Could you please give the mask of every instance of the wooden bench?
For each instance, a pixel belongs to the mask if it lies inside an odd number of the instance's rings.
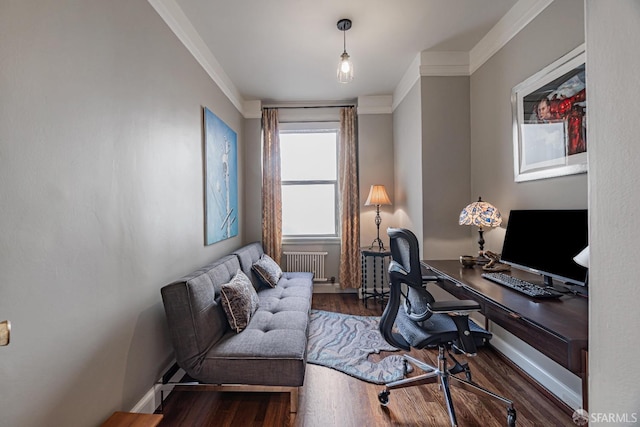
[[[102,427],[156,427],[161,421],[164,415],[156,414],[130,413],[117,411],[102,424]]]

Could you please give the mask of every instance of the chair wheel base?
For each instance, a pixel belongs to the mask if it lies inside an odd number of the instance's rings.
[[[508,408],[507,411],[507,423],[508,427],[515,427],[516,425],[516,410],[513,408]]]
[[[389,400],[389,391],[385,389],[386,390],[384,390],[378,394],[378,399],[381,405],[384,406],[388,406]]]

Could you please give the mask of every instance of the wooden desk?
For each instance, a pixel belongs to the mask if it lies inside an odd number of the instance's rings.
[[[481,267],[463,268],[457,260],[422,261],[423,267],[431,270],[439,277],[438,285],[456,297],[462,299],[473,299],[481,305],[481,312],[488,320],[502,327],[572,372],[584,378],[586,370],[584,354],[588,347],[588,302],[587,298],[570,294],[557,299],[535,299],[480,277],[483,271]],[[536,284],[542,284],[542,277],[514,269],[512,275]]]

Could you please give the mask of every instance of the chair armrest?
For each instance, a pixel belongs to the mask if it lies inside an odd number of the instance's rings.
[[[425,283],[432,282],[438,282],[442,280],[441,277],[435,275],[429,274],[424,274],[421,276],[423,284]]]
[[[469,320],[469,313],[475,311],[479,311],[481,307],[476,301],[470,300],[455,300],[453,301],[437,301],[429,304],[429,309],[435,313],[439,313],[450,314],[453,321],[458,331],[459,337],[457,345],[454,343],[457,349],[469,356],[475,356],[477,351],[474,339],[470,331]]]
[[[462,312],[479,311],[481,308],[480,304],[475,301],[471,300],[453,300],[451,301],[436,301],[429,304],[429,308],[432,312],[437,313],[445,313]]]
[[[428,268],[423,264],[421,264],[421,273],[422,283],[424,284],[428,282],[438,282],[442,280],[443,279],[439,276],[432,270]]]

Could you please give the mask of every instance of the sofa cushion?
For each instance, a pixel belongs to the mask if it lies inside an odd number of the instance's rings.
[[[254,313],[258,307],[259,300],[256,292],[248,277],[239,269],[230,282],[226,283],[221,286],[221,301],[230,326],[237,334],[245,329]]]
[[[283,273],[280,267],[272,258],[265,254],[263,254],[261,258],[253,264],[252,268],[257,274],[260,279],[267,285],[271,287],[275,287],[282,276]]]
[[[258,261],[264,253],[262,245],[260,242],[254,242],[240,248],[232,253],[237,256],[241,267],[243,271],[251,280],[254,286],[257,290],[264,286],[261,279],[260,279],[252,268],[254,262]]]
[[[264,287],[258,292],[259,306],[245,330],[238,334],[229,331],[206,355],[200,367],[199,379],[211,383],[237,383],[263,385],[303,386],[306,361],[306,350],[307,334],[312,295],[312,273],[293,273],[285,272],[275,288]]]

